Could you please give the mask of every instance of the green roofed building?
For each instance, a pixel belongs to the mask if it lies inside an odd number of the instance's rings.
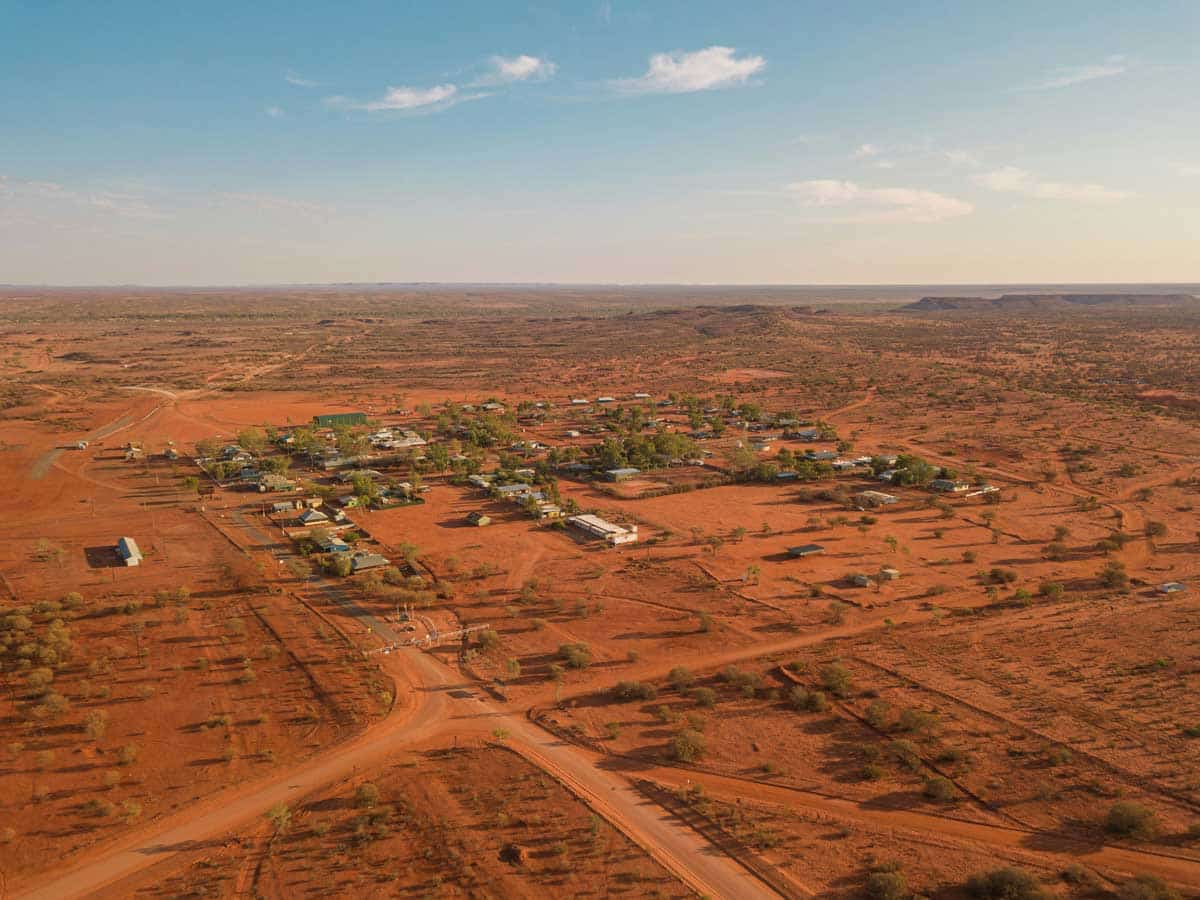
[[[340,413],[317,415],[313,417],[314,424],[321,427],[365,425],[367,421],[367,414],[360,412]]]

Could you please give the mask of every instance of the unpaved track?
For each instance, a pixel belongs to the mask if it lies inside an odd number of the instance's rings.
[[[719,799],[756,801],[793,809],[805,809],[859,822],[881,830],[897,829],[931,835],[980,849],[1016,856],[1035,864],[1052,865],[1065,856],[1107,874],[1128,876],[1148,874],[1191,889],[1200,889],[1200,862],[1158,851],[1090,842],[1062,835],[945,817],[901,809],[881,807],[794,788],[733,777],[671,768],[648,768],[639,774],[646,779],[667,787],[699,786],[708,794]],[[1047,853],[1054,853],[1059,859],[1048,859]]]

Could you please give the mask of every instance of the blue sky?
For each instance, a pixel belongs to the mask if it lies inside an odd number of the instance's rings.
[[[113,3],[0,1],[0,282],[201,284],[351,281],[495,281],[809,283],[1200,280],[1200,4],[1193,2],[844,3],[587,0],[576,2]]]

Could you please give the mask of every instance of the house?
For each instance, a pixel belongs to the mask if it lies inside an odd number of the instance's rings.
[[[570,400],[571,406],[585,406],[589,404],[589,401],[585,399],[575,398]]]
[[[636,525],[625,527],[613,524],[594,515],[584,514],[569,517],[565,520],[567,524],[595,537],[601,538],[611,545],[616,545],[636,542],[638,538]]]
[[[802,558],[823,553],[825,549],[822,545],[814,544],[807,544],[789,548],[787,550],[788,555],[793,558]]]
[[[1185,585],[1179,582],[1168,582],[1159,585],[1156,590],[1163,595],[1185,592],[1187,588]]]
[[[124,565],[128,567],[134,567],[139,566],[143,558],[139,548],[135,540],[130,537],[120,537],[116,545],[116,551],[123,561]]]
[[[571,438],[580,438],[582,435],[580,431],[571,429],[573,430],[568,430],[565,434],[566,437]]]
[[[867,587],[871,585],[871,580],[866,574],[857,573],[849,576],[849,581],[854,585],[858,587]]]
[[[892,495],[883,492],[871,490],[866,490],[854,495],[853,499],[860,508],[872,508],[882,506],[891,505],[898,502],[898,498]]]
[[[901,577],[901,573],[896,569],[891,567],[883,567],[879,573],[880,580],[893,581],[897,580]]]
[[[318,541],[316,544],[317,549],[324,553],[340,553],[349,552],[350,548],[348,544],[340,538],[335,536],[331,536]]]
[[[805,452],[805,457],[811,461],[832,461],[837,459],[837,454],[833,451],[814,451],[810,450]]]
[[[647,400],[651,398],[651,394],[644,392],[636,392],[632,395],[634,400]]]
[[[278,514],[292,511],[298,508],[297,505],[297,501],[283,501],[274,503],[270,506],[272,514]]]
[[[601,396],[596,399],[596,402],[600,404],[607,404],[615,402],[615,398],[610,396]]]
[[[473,511],[467,515],[466,519],[469,524],[479,527],[487,526],[492,522],[491,517],[480,511]]]
[[[561,508],[554,503],[542,500],[537,502],[532,511],[535,518],[540,519],[556,519],[561,518],[563,514]]]
[[[522,483],[517,483],[505,485],[495,486],[491,490],[497,495],[505,498],[514,497],[518,497],[532,492],[530,485]]]
[[[819,429],[813,428],[806,428],[787,432],[783,435],[785,439],[811,442],[819,439],[821,434]]]
[[[620,482],[628,480],[635,477],[640,474],[640,470],[632,467],[624,467],[607,470],[604,473],[607,480],[614,482]]]
[[[88,441],[84,440],[76,441],[73,447],[77,450],[83,450],[87,449],[88,445]]]
[[[354,554],[351,559],[351,572],[354,573],[375,568],[384,567],[390,565],[390,560],[380,555],[366,551],[359,551]]]
[[[878,474],[877,479],[882,482],[891,483],[895,478],[899,471],[895,469],[888,469]]]
[[[295,489],[295,483],[280,474],[268,473],[259,477],[257,481],[257,490],[260,492],[275,492],[286,491]]]
[[[302,525],[315,525],[325,523],[329,521],[329,517],[324,513],[317,509],[310,508],[301,513],[297,518],[297,522]]]
[[[491,401],[482,404],[481,409],[488,412],[499,412],[501,413],[505,411],[504,405],[498,402]]]
[[[372,469],[349,469],[338,474],[336,477],[341,483],[349,483],[357,477],[361,476],[373,479],[380,479],[384,477],[382,473]]]
[[[313,417],[313,423],[320,427],[331,428],[337,426],[347,426],[366,425],[368,416],[362,412],[320,414]]]
[[[467,477],[468,483],[477,488],[483,490],[491,489],[492,483],[495,479],[494,475],[473,474]]]
[[[930,482],[929,486],[931,490],[949,493],[962,493],[970,490],[970,485],[967,483],[950,479],[939,478]]]

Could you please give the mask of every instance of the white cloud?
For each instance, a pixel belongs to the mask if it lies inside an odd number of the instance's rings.
[[[1129,65],[1123,56],[1115,55],[1106,58],[1103,62],[1087,65],[1068,67],[1059,67],[1051,71],[1045,79],[1032,85],[1033,90],[1052,90],[1123,74],[1129,70]]]
[[[557,65],[551,61],[523,54],[513,57],[493,56],[490,61],[492,71],[475,82],[476,85],[495,85],[534,80],[538,81],[545,80],[553,76],[557,70]]]
[[[272,118],[280,118],[285,115],[285,111],[279,106],[272,105],[265,108],[266,115]]]
[[[1111,202],[1127,199],[1134,196],[1133,192],[1110,188],[1096,183],[1071,183],[1044,181],[1027,171],[1013,166],[1009,166],[975,176],[974,180],[983,187],[998,192],[1019,194],[1036,199],[1067,200],[1081,202]]]
[[[651,55],[647,72],[642,77],[613,80],[610,84],[620,90],[632,93],[686,93],[725,88],[746,84],[750,77],[762,71],[767,63],[763,57],[752,55],[739,58],[735,56],[736,49],[722,46],[712,46],[695,52],[660,53]]]
[[[874,164],[876,168],[886,170],[894,169],[896,166],[896,162],[889,160],[883,159],[875,162]]]
[[[1200,165],[1183,165],[1178,168],[1177,171],[1180,176],[1187,177],[1200,177]]]
[[[597,16],[600,21],[605,24],[611,24],[613,9],[611,0],[602,0],[597,11]]]
[[[319,82],[305,78],[290,69],[285,73],[284,77],[287,82],[295,86],[310,88],[319,86]]]
[[[851,159],[866,159],[877,155],[882,152],[878,146],[868,143],[862,143],[851,155]]]
[[[911,188],[873,188],[861,186],[854,182],[829,179],[795,182],[787,185],[787,191],[803,205],[809,207],[846,209],[846,221],[869,223],[934,223],[971,214],[974,208],[971,203],[930,191]]]
[[[464,93],[454,84],[447,83],[426,88],[418,88],[403,86],[389,86],[383,97],[379,99],[365,102],[355,101],[342,95],[326,98],[327,103],[334,106],[363,110],[370,112],[393,111],[423,111],[430,112],[444,110],[460,103],[479,99],[489,95],[485,93]]]

